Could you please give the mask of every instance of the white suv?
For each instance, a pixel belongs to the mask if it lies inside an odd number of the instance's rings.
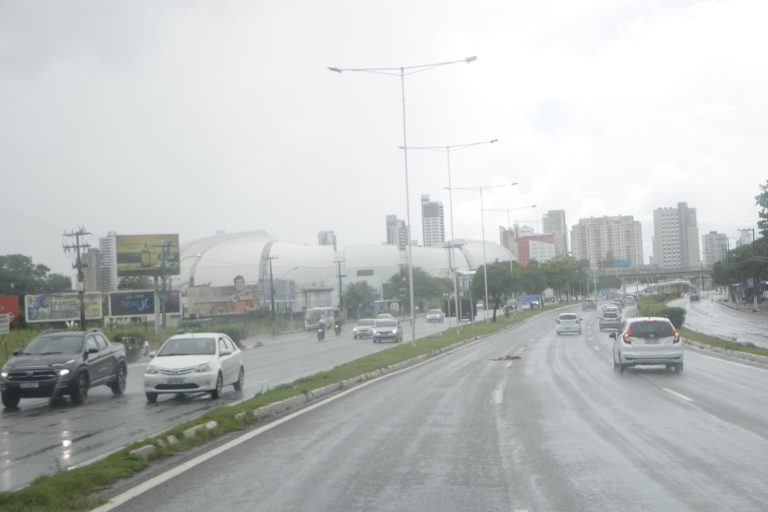
[[[611,333],[609,337],[613,339],[613,358],[614,368],[622,372],[628,367],[638,365],[665,365],[669,369],[673,369],[678,373],[683,370],[684,350],[680,334],[669,319],[661,317],[648,317],[644,318],[634,318],[627,320],[624,330],[620,333]]]

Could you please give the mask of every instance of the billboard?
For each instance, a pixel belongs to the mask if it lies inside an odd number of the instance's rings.
[[[80,305],[78,293],[52,293],[54,294],[26,295],[25,300],[26,322],[31,323],[65,321],[76,321],[80,319]],[[97,320],[102,318],[102,300],[100,292],[87,292],[84,294],[85,312],[86,320]]]
[[[11,323],[18,321],[20,309],[19,308],[19,296],[10,295],[8,296],[0,296],[0,314],[9,314]]]
[[[148,276],[161,275],[164,267],[164,275],[176,275],[180,274],[179,240],[177,234],[160,234],[158,235],[117,235],[116,240],[116,249],[117,271],[119,277],[132,276]]]
[[[134,317],[148,315],[154,315],[156,310],[160,313],[160,303],[156,304],[153,290],[142,290],[140,291],[135,291],[113,292],[109,294],[109,316],[114,317]],[[166,292],[166,301],[165,305],[166,313],[171,314],[178,314],[181,312],[180,305],[180,294],[178,290],[170,290]]]
[[[200,286],[188,288],[186,293],[185,312],[185,317],[209,317],[223,315],[241,314],[258,309],[260,305],[258,287],[254,285],[245,285],[238,282],[238,286]]]

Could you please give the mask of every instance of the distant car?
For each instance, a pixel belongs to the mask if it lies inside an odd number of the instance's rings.
[[[206,392],[210,393],[212,400],[220,397],[224,386],[231,385],[239,392],[243,388],[245,371],[242,352],[239,348],[225,333],[186,333],[169,337],[147,366],[144,377],[144,385],[147,401],[151,403],[156,402],[159,394],[167,393],[180,394]]]
[[[426,315],[426,319],[427,323],[443,323],[445,318],[444,313],[439,309],[430,309]]]
[[[613,360],[614,368],[622,372],[628,367],[639,365],[664,365],[669,369],[673,369],[678,373],[683,370],[684,356],[683,344],[679,333],[670,320],[662,317],[649,317],[645,318],[633,318],[628,320],[622,333],[611,333],[610,337],[614,340],[613,345]]]
[[[587,298],[589,299],[584,299],[582,303],[582,310],[596,310],[597,306],[597,305],[594,299]]]
[[[377,318],[374,323],[373,330],[373,339],[374,343],[385,341],[401,342],[403,338],[403,331],[399,320],[392,318]]]
[[[575,313],[561,313],[556,320],[556,334],[560,335],[564,333],[571,333],[582,334],[582,319]]]
[[[698,292],[691,292],[689,295],[689,301],[692,302],[699,302],[700,300],[700,296]]]
[[[373,335],[373,327],[375,320],[373,319],[359,319],[353,328],[353,339],[367,338],[371,338]]]
[[[394,318],[392,314],[388,313],[381,313],[376,316],[377,319],[390,318]]]
[[[126,353],[123,344],[110,342],[101,331],[95,329],[86,331],[55,331],[42,333],[31,340],[22,350],[14,352],[14,356],[0,370],[0,388],[3,406],[11,408],[17,407],[21,398],[53,398],[69,395],[73,403],[82,405],[87,399],[89,389],[101,385],[109,385],[114,395],[121,395],[125,392],[127,374]]]
[[[624,301],[625,299],[625,303],[627,306],[631,306],[635,305],[636,301],[634,296],[630,295],[626,295]]]
[[[605,329],[609,329],[620,330],[623,325],[623,320],[620,313],[614,310],[608,310],[604,311],[599,319],[599,328],[601,331]]]

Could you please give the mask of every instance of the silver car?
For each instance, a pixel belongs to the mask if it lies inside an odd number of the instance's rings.
[[[401,342],[403,338],[403,331],[399,320],[392,318],[383,318],[379,319],[377,318],[374,323],[373,330],[373,339],[374,343],[385,341]]]
[[[353,339],[365,338],[369,338],[373,336],[373,327],[375,320],[373,319],[359,319],[353,328]]]
[[[571,333],[582,334],[582,319],[575,313],[561,313],[556,320],[556,334],[560,335],[564,333]]]
[[[637,365],[665,365],[669,369],[673,369],[678,373],[683,370],[684,354],[683,344],[679,333],[670,320],[662,317],[647,317],[645,318],[633,318],[628,320],[624,329],[621,333],[611,333],[610,336],[613,340],[613,360],[614,368],[623,372],[625,368]]]

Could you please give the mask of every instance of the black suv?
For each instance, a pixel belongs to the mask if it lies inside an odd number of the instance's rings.
[[[85,331],[55,331],[45,332],[37,336],[22,350],[14,352],[14,357],[7,361],[0,372],[0,388],[3,406],[10,408],[17,407],[21,398],[55,398],[70,394],[72,402],[78,404],[86,402],[89,388],[100,385],[109,385],[114,395],[122,395],[125,390],[127,373],[126,354],[122,344],[110,342],[102,332],[96,329]]]

